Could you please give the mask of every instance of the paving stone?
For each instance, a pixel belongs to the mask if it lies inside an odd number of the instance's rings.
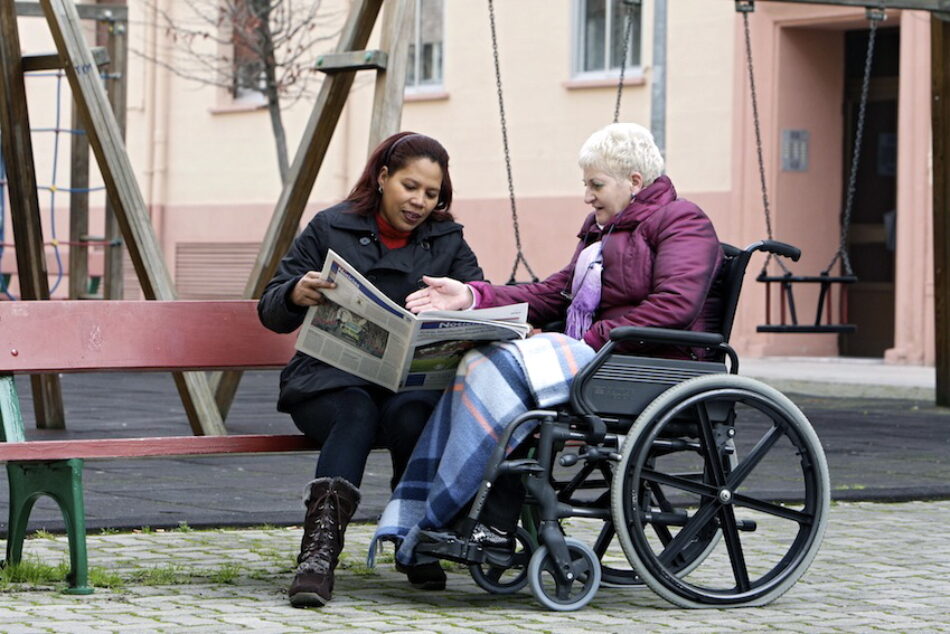
[[[527,594],[510,597],[486,595],[479,590],[465,572],[450,572],[449,589],[442,593],[418,593],[386,564],[369,576],[341,571],[337,599],[323,610],[295,610],[287,606],[283,588],[290,575],[274,568],[273,557],[253,557],[255,550],[264,549],[292,558],[300,532],[287,529],[89,536],[90,557],[108,563],[106,568],[127,573],[143,567],[143,554],[151,554],[147,565],[180,566],[183,548],[188,567],[207,570],[230,564],[272,574],[272,579],[248,579],[243,570],[236,584],[191,583],[177,586],[132,586],[83,597],[67,597],[50,590],[22,590],[4,593],[0,621],[2,631],[35,631],[44,627],[59,631],[151,631],[199,628],[203,631],[305,631],[319,623],[321,631],[434,632],[582,631],[587,632],[656,631],[726,632],[771,629],[793,632],[882,630],[887,631],[942,631],[950,620],[950,610],[943,599],[950,591],[950,559],[939,549],[927,563],[926,573],[908,566],[923,556],[907,547],[931,526],[942,526],[950,519],[950,502],[920,502],[900,505],[899,513],[907,525],[903,530],[881,530],[881,517],[893,515],[895,505],[863,503],[837,505],[822,552],[809,574],[778,601],[764,608],[728,610],[681,610],[665,603],[645,588],[602,590],[587,609],[567,614],[543,611]],[[357,523],[352,530],[347,554],[357,561],[373,526]],[[32,548],[41,559],[62,552],[62,538],[29,540]],[[583,540],[592,540],[597,524],[574,521],[570,533]]]

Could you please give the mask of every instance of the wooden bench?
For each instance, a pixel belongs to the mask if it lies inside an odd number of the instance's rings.
[[[125,371],[168,371],[275,368],[283,367],[293,353],[294,335],[279,335],[265,329],[258,321],[255,301],[50,301],[0,302],[0,460],[7,463],[10,498],[6,562],[20,562],[29,514],[37,498],[46,494],[54,499],[64,514],[70,553],[69,590],[73,594],[89,594],[82,478],[84,459],[212,454],[267,453],[316,450],[320,447],[302,435],[258,435],[115,438],[27,442],[13,374]]]

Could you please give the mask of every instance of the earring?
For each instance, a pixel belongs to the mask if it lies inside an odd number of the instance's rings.
[[[380,187],[379,184],[377,189],[379,194],[381,194],[383,193],[383,189],[381,185]]]

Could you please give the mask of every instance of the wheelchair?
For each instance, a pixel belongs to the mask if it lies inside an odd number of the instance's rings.
[[[776,241],[758,241],[743,250],[724,244],[725,261],[710,292],[722,305],[719,333],[700,333],[651,328],[623,327],[613,330],[610,340],[573,380],[569,402],[560,408],[528,411],[509,423],[487,465],[484,478],[460,532],[417,545],[418,554],[467,564],[475,582],[490,593],[515,593],[527,586],[542,605],[557,612],[580,609],[594,597],[600,586],[646,585],[666,601],[685,608],[760,606],[779,598],[805,573],[820,547],[829,512],[830,494],[828,468],[819,439],[801,411],[782,393],[756,380],[738,376],[738,357],[728,343],[746,268],[752,254],[761,251],[798,260],[799,249]],[[521,474],[527,494],[514,552],[496,553],[471,541],[472,532],[494,482],[503,474]],[[684,360],[644,357],[622,352],[624,343],[680,346],[708,351],[711,360]],[[532,453],[529,458],[507,458],[504,451],[513,432],[522,425],[534,425]],[[566,536],[570,518],[591,518],[603,522],[594,545]]]

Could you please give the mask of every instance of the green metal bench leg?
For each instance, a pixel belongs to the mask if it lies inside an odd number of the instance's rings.
[[[88,566],[82,480],[83,462],[82,458],[40,462],[7,462],[10,493],[7,551],[7,561],[12,564],[19,563],[22,557],[22,551],[29,515],[36,500],[43,495],[48,495],[56,501],[64,516],[69,546],[70,559],[69,588],[65,591],[70,594],[90,594],[94,589],[88,585]]]

